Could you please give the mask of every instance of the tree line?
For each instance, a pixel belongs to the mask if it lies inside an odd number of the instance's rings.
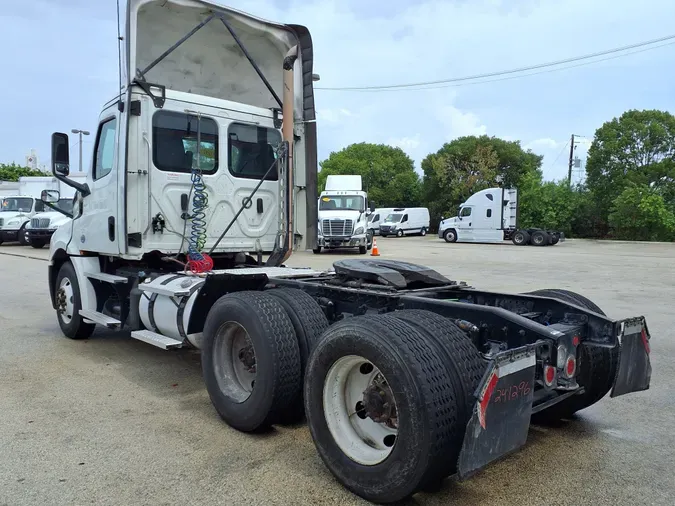
[[[413,160],[401,149],[381,144],[357,143],[333,153],[320,164],[319,190],[324,189],[327,176],[333,174],[360,174],[371,201],[378,207],[429,207],[432,228],[437,226],[441,218],[456,215],[458,206],[474,193],[486,188],[499,186],[519,188],[519,218],[521,227],[541,227],[563,231],[569,237],[657,241],[675,241],[675,117],[668,112],[655,110],[630,110],[605,123],[595,133],[586,162],[586,178],[583,184],[570,185],[567,180],[544,181],[542,167],[543,157],[521,147],[520,141],[510,141],[485,135],[460,137],[444,144],[437,152],[429,154],[421,163],[422,177],[415,171]]]

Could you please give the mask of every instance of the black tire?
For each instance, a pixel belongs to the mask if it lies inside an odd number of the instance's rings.
[[[539,230],[537,230],[532,232],[530,240],[530,243],[535,246],[545,246],[549,244],[549,238],[546,232]]]
[[[301,393],[301,358],[298,343],[291,320],[279,299],[262,292],[244,291],[224,295],[213,305],[205,320],[201,353],[202,371],[208,393],[217,412],[226,423],[240,431],[250,432],[264,429],[281,420],[287,408],[298,400]],[[226,361],[220,360],[225,354],[219,356],[220,351],[228,349],[226,338],[218,332],[225,329],[227,325],[236,325],[245,329],[254,348],[256,373],[249,396],[241,395],[234,380],[223,371]]]
[[[440,481],[455,472],[467,425],[470,419],[475,400],[474,393],[486,369],[487,363],[482,359],[480,354],[467,335],[449,320],[433,312],[424,310],[403,310],[390,313],[395,317],[409,325],[425,336],[428,342],[434,347],[434,351],[444,364],[457,402],[457,417],[454,425],[455,433],[451,436],[455,443],[442,466],[437,467],[438,475],[430,478],[429,484],[432,488]]]
[[[402,229],[398,229],[396,233],[396,237],[403,237],[404,233]]]
[[[571,417],[575,413],[600,401],[611,389],[617,372],[620,350],[619,345],[611,349],[594,346],[587,346],[582,342],[579,347],[577,369],[577,382],[586,389],[584,394],[571,397],[534,415],[532,420],[536,423],[548,423]],[[601,315],[605,315],[601,308],[584,296],[567,290],[557,289],[544,289],[528,293],[535,295],[554,298],[586,308]]]
[[[23,224],[19,230],[18,235],[18,241],[21,246],[25,246],[29,244],[30,242],[28,237],[26,228],[26,224]]]
[[[448,229],[443,233],[443,237],[446,242],[451,243],[455,243],[457,240],[457,234],[455,230],[453,229]]]
[[[367,234],[367,250],[369,251],[372,249],[374,237],[374,233],[373,232],[369,232],[371,233]]]
[[[46,244],[46,241],[38,239],[34,239],[30,241],[30,246],[34,248],[39,249],[43,248]]]
[[[556,245],[559,241],[560,237],[558,234],[554,234],[552,235],[551,236],[551,245]]]
[[[367,252],[367,247],[365,246],[359,246],[359,253],[362,254],[366,254]]]
[[[518,230],[513,233],[512,240],[513,244],[520,246],[527,245],[530,241],[530,236],[528,232],[524,230]]]
[[[427,232],[426,228],[423,227],[420,232],[421,236],[425,237]]]
[[[277,288],[264,292],[274,297],[281,303],[290,319],[294,329],[298,344],[301,362],[301,374],[304,375],[309,356],[324,331],[328,327],[329,323],[323,311],[317,302],[309,295],[301,290],[292,288]],[[304,411],[302,396],[299,396],[297,401],[288,407],[283,414],[283,423],[297,423],[303,419]]]
[[[438,468],[445,465],[449,450],[453,448],[457,407],[450,380],[443,364],[426,338],[409,325],[390,315],[351,317],[329,327],[310,357],[304,384],[305,408],[312,437],[322,460],[339,482],[352,492],[367,500],[378,503],[389,503],[399,501],[413,494],[427,483],[430,477],[438,475]],[[367,466],[357,463],[341,450],[328,427],[324,405],[324,383],[332,367],[339,359],[356,354],[378,367],[394,393],[398,418],[398,433],[390,454],[383,461]]]
[[[74,267],[70,262],[66,262],[60,267],[55,284],[55,299],[56,301],[59,293],[59,288],[64,280],[68,281],[72,289],[72,293],[73,315],[69,322],[66,322],[57,309],[57,319],[60,327],[64,335],[71,339],[85,339],[91,336],[95,329],[95,324],[85,323],[83,319],[79,314],[81,307],[81,298],[79,285]]]
[[[381,234],[383,233],[380,234],[382,238],[383,236],[385,238],[389,236],[386,234]]]
[[[319,245],[318,247],[314,248],[313,251],[314,254],[320,254],[322,249]]]

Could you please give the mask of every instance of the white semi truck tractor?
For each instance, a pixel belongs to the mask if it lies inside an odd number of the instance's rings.
[[[52,135],[52,170],[56,177],[77,190],[72,220],[55,231],[50,242],[48,285],[57,321],[64,335],[72,339],[88,339],[97,326],[124,331],[132,338],[163,349],[199,348],[204,381],[215,410],[229,426],[248,432],[305,418],[320,457],[341,484],[367,500],[387,504],[435,487],[449,475],[465,479],[496,459],[525,445],[531,417],[564,418],[597,402],[609,392],[614,396],[647,389],[650,383],[649,333],[643,316],[614,320],[583,296],[560,289],[514,294],[484,291],[447,278],[427,267],[388,259],[349,259],[335,262],[329,271],[284,267],[292,251],[317,247],[317,165],[312,36],[306,27],[269,22],[204,0],[129,0],[124,14],[123,91],[102,108],[95,138],[92,167],[84,184],[69,179],[69,139],[63,132]],[[57,190],[44,191],[43,200],[57,202]]]

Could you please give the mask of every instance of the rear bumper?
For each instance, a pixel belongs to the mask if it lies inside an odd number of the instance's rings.
[[[582,388],[562,393],[557,397],[546,402],[546,406],[539,405],[533,410],[535,385],[540,381],[540,368],[537,364],[537,343],[498,353],[489,362],[485,373],[474,395],[476,400],[471,417],[467,425],[458,465],[459,479],[466,479],[491,463],[517,450],[525,444],[532,413],[556,404],[577,393],[581,393]],[[611,397],[647,390],[650,384],[652,370],[649,356],[650,350],[650,337],[644,316],[616,322],[620,329],[618,333],[621,350],[618,370],[611,391]]]

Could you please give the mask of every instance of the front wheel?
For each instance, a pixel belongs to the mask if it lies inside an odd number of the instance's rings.
[[[359,253],[362,254],[366,254],[367,252],[367,247],[365,246],[359,246]]]
[[[26,230],[26,225],[24,224],[20,229],[18,233],[18,241],[21,246],[25,246],[29,244],[30,241],[28,235],[28,230]]]
[[[313,252],[315,254],[320,254],[322,250],[321,246],[319,246],[315,248],[314,247]]]
[[[399,229],[396,233],[397,238],[398,237],[402,237],[404,234],[403,230]]]
[[[422,228],[420,233],[422,237],[423,236],[426,236],[427,232],[426,228]]]
[[[30,245],[34,248],[39,249],[43,248],[46,244],[47,243],[43,240],[38,239],[34,239],[30,241]]]
[[[449,243],[453,243],[457,241],[457,235],[454,229],[449,229],[444,232],[443,237],[445,241]]]
[[[57,312],[57,317],[60,328],[65,336],[72,339],[85,339],[91,336],[95,329],[95,324],[85,323],[79,312],[82,307],[81,302],[81,298],[79,285],[74,267],[70,262],[66,262],[61,267],[58,274],[55,285],[55,297]]]

